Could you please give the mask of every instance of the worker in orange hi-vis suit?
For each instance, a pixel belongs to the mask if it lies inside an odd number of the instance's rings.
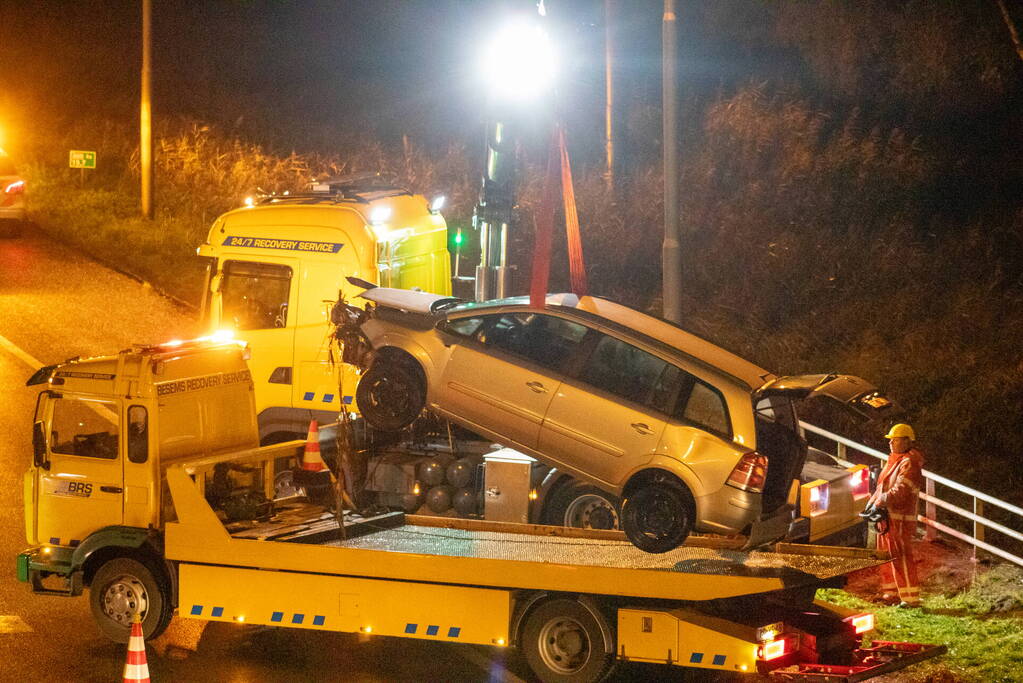
[[[901,598],[900,607],[918,607],[920,603],[920,588],[912,548],[912,540],[917,528],[917,510],[920,489],[923,485],[923,453],[915,446],[915,433],[908,424],[895,424],[884,437],[889,439],[891,454],[877,481],[877,485],[867,507],[886,508],[889,518],[888,529],[878,528],[877,549],[888,551],[892,558],[891,562],[881,566],[883,599],[891,604]]]

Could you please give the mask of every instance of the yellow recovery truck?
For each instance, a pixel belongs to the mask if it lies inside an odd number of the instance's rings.
[[[945,647],[877,641],[864,648],[861,638],[872,633],[874,619],[814,599],[817,588],[842,585],[846,573],[881,563],[884,557],[870,550],[784,545],[762,552],[740,552],[732,542],[698,538],[667,554],[651,555],[632,547],[620,532],[386,514],[366,519],[344,518],[343,535],[335,514],[299,499],[269,502],[269,467],[280,457],[297,455],[301,441],[259,447],[252,380],[241,344],[199,340],[130,349],[112,356],[73,360],[40,369],[28,383],[41,386],[33,428],[33,463],[24,480],[26,534],[31,547],[17,557],[18,577],[38,592],[76,596],[88,588],[93,614],[104,635],[124,643],[134,615],[140,615],[146,637],[158,636],[175,612],[185,618],[521,648],[536,675],[544,681],[598,681],[621,659],[736,673],[762,672],[814,680],[862,680],[940,654]]]
[[[346,285],[344,277],[353,276],[394,287],[450,294],[451,278],[446,222],[440,212],[443,196],[429,201],[371,173],[313,182],[307,192],[267,196],[217,218],[197,254],[210,259],[201,315],[210,331],[229,331],[249,344],[262,444],[291,439],[306,432],[311,418],[324,422],[336,420],[342,402],[354,410],[355,369],[331,362],[328,329],[330,307]]]

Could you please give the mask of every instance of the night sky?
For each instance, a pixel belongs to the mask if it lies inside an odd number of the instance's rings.
[[[191,2],[176,0],[157,0],[154,4],[154,104],[157,117],[179,115],[236,126],[267,141],[313,148],[319,141],[318,130],[369,131],[382,139],[406,133],[429,145],[466,137],[470,123],[482,134],[483,96],[477,65],[489,37],[510,13],[536,14],[532,0],[507,1],[434,0]],[[5,0],[0,5],[0,116],[16,125],[37,123],[39,115],[59,121],[80,113],[131,117],[137,107],[141,2],[51,2],[17,3]],[[569,103],[567,115],[579,130],[597,129],[602,121],[603,57],[602,2],[593,0],[548,1],[549,20],[561,51],[560,100]],[[617,28],[623,46],[619,63],[624,97],[659,97],[661,2],[643,0],[618,4]]]

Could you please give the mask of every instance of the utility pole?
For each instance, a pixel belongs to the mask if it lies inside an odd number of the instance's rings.
[[[604,0],[605,47],[605,71],[606,93],[605,125],[606,129],[605,141],[606,159],[606,179],[608,190],[614,190],[614,151],[613,128],[613,108],[614,104],[613,85],[613,53],[612,30],[612,0]]]
[[[663,153],[664,173],[664,205],[665,219],[662,258],[663,318],[677,323],[681,323],[681,262],[679,216],[679,181],[676,60],[677,56],[675,0],[665,0],[662,24],[662,62]]]
[[[142,53],[140,119],[140,160],[141,182],[141,210],[143,217],[149,219],[153,218],[153,181],[152,158],[153,149],[151,127],[152,114],[151,101],[151,32],[152,24],[151,0],[142,0]]]

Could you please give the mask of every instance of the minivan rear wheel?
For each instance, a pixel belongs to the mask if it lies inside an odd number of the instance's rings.
[[[637,547],[649,553],[662,553],[672,550],[683,543],[692,530],[694,517],[691,500],[683,488],[668,481],[660,480],[643,484],[627,495],[622,504],[622,527],[629,540]]]

